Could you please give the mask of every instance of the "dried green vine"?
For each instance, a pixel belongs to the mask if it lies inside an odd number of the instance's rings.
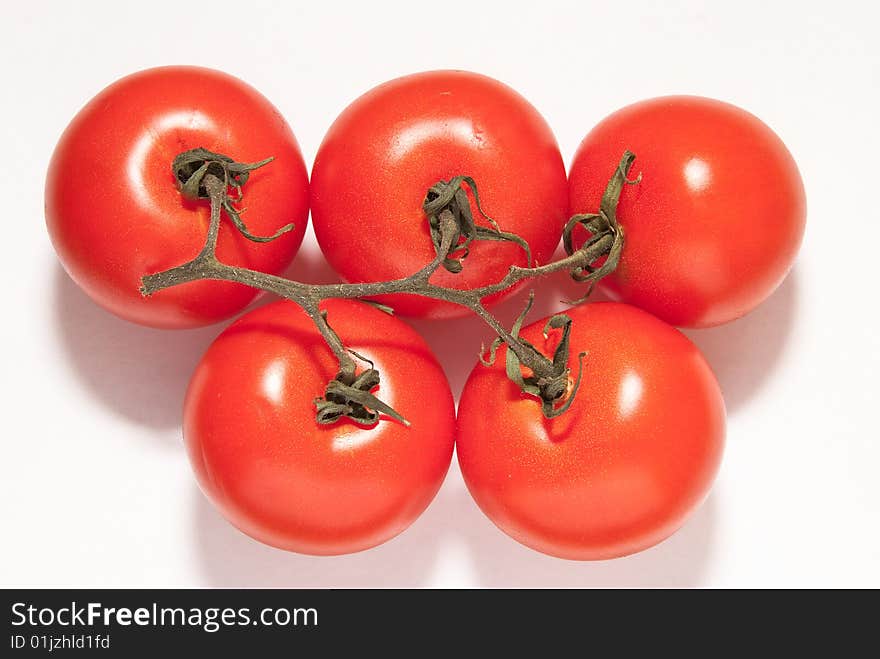
[[[327,425],[346,417],[362,425],[374,425],[383,414],[407,424],[399,413],[373,395],[381,377],[370,361],[346,348],[318,304],[328,298],[362,298],[399,293],[418,295],[465,306],[486,322],[498,334],[484,363],[491,363],[499,344],[507,344],[506,373],[524,392],[538,397],[546,417],[558,416],[570,406],[581,380],[581,366],[572,384],[568,367],[570,318],[564,314],[553,315],[545,328],[545,337],[550,330],[561,330],[562,336],[551,358],[518,335],[533,298],[509,331],[483,306],[482,299],[522,281],[567,269],[576,280],[593,284],[616,267],[624,242],[623,230],[616,221],[617,200],[624,185],[639,182],[626,178],[635,156],[627,151],[610,180],[598,213],[589,215],[575,215],[565,226],[563,236],[567,257],[544,265],[533,265],[528,244],[521,237],[503,231],[482,211],[475,181],[465,175],[438,182],[428,190],[423,205],[437,256],[416,273],[404,278],[381,282],[324,284],[306,284],[278,276],[221,263],[216,256],[216,244],[223,210],[243,236],[258,243],[272,240],[293,228],[290,223],[269,237],[252,236],[246,228],[235,205],[242,200],[242,188],[253,171],[271,162],[271,158],[255,163],[237,163],[230,157],[197,148],[178,155],[172,166],[182,194],[192,199],[207,199],[212,210],[205,245],[194,259],[171,269],[142,277],[141,293],[148,296],[169,287],[204,279],[232,281],[275,294],[298,304],[310,317],[340,364],[338,373],[316,400],[316,420]],[[513,265],[499,282],[472,289],[448,288],[431,283],[431,276],[441,267],[453,273],[460,272],[470,244],[477,239],[515,242],[527,255],[527,266]],[[575,249],[571,231],[579,224],[589,233],[584,243]],[[478,212],[491,226],[477,225],[465,185],[471,190]],[[356,358],[370,365],[359,373]]]

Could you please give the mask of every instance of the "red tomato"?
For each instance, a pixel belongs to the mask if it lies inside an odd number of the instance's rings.
[[[336,360],[308,316],[292,303],[283,301],[254,310],[231,325],[213,343],[195,371],[185,401],[184,436],[190,459],[203,491],[232,524],[261,542],[288,550],[312,554],[339,554],[359,551],[384,542],[407,528],[429,504],[443,481],[452,456],[455,424],[453,400],[444,373],[426,343],[404,322],[364,303],[334,299],[321,306],[328,311],[328,321],[347,346],[374,362],[382,377],[376,395],[404,416],[412,426],[385,419],[366,429],[346,418],[332,425],[317,425],[314,402],[337,372]]]
[[[512,89],[492,79],[472,73],[457,71],[434,71],[407,76],[380,85],[354,101],[334,122],[320,147],[312,173],[312,215],[316,236],[328,261],[346,280],[359,282],[395,279],[414,273],[436,256],[422,204],[430,186],[462,174],[475,179],[483,208],[503,230],[524,237],[536,262],[548,262],[557,245],[569,210],[564,165],[551,130],[535,108]],[[439,271],[431,281],[447,287],[472,288],[502,279],[511,264],[527,264],[523,250],[514,243],[475,242],[460,274]],[[383,298],[400,313],[425,317],[449,317],[467,314],[458,306],[430,299],[402,295]],[[471,196],[476,222],[487,225],[487,220],[478,217]]]
[[[631,174],[643,173],[639,185],[624,186],[617,214],[627,239],[617,270],[601,283],[612,297],[638,306],[677,326],[702,327],[717,325],[742,316],[766,299],[778,286],[792,266],[804,232],[806,209],[804,188],[794,160],[778,136],[756,117],[737,107],[709,98],[674,96],[643,101],[617,111],[598,124],[581,143],[570,170],[570,194],[572,213],[595,212],[609,178],[626,148],[637,155]]]
[[[296,139],[281,115],[261,94],[238,79],[214,70],[192,67],[162,67],[131,74],[106,88],[80,111],[63,134],[50,163],[46,188],[46,219],[52,241],[67,272],[97,303],[123,318],[146,325],[171,328],[203,326],[230,317],[245,307],[257,295],[254,289],[230,282],[198,281],[162,291],[146,299],[139,293],[140,277],[179,265],[195,257],[204,244],[209,220],[209,204],[188,201],[181,196],[171,169],[172,159],[181,152],[200,146],[243,162],[255,162],[274,155],[275,161],[252,173],[243,191],[247,212],[242,217],[252,234],[271,235],[286,223],[295,222],[295,229],[270,243],[256,244],[244,238],[224,215],[217,250],[218,257],[226,263],[279,274],[293,258],[301,242],[308,214],[308,176]]]
[[[719,466],[724,441],[725,411],[719,387],[705,359],[694,345],[677,330],[637,308],[618,303],[592,303],[568,310],[572,320],[570,365],[573,379],[578,371],[578,353],[585,352],[581,384],[570,409],[554,419],[544,419],[537,399],[522,393],[504,374],[505,348],[500,348],[494,367],[476,366],[467,382],[459,402],[457,454],[468,489],[487,516],[506,533],[533,549],[563,558],[587,560],[615,558],[645,549],[672,535],[706,496]],[[559,339],[558,330],[543,338],[544,320],[525,328],[521,335],[550,356]]]

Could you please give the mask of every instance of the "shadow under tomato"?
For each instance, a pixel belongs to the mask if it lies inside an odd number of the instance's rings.
[[[678,532],[654,547],[634,555],[607,561],[571,561],[547,556],[523,546],[507,536],[485,517],[465,492],[456,515],[460,531],[466,539],[480,585],[490,587],[542,588],[549,587],[693,587],[702,585],[715,537],[715,501],[717,493],[712,494]]]
[[[202,571],[204,585],[220,587],[363,588],[407,588],[427,586],[441,546],[437,536],[442,535],[449,516],[445,485],[427,510],[404,532],[380,546],[353,554],[337,556],[312,556],[294,553],[267,546],[245,535],[226,521],[197,488],[193,488],[193,506],[195,542]]]
[[[197,489],[193,489],[194,540],[204,585],[218,587],[372,588],[437,586],[438,576],[445,586],[525,587],[685,587],[702,585],[715,540],[716,491],[696,512],[680,531],[655,547],[635,555],[610,561],[592,562],[569,561],[547,556],[526,548],[502,533],[479,510],[464,486],[456,464],[433,503],[413,525],[397,537],[373,549],[349,555],[326,557],[301,555],[268,547],[246,536],[225,521]],[[456,567],[453,574],[438,573],[446,555]]]
[[[141,425],[158,429],[170,429],[180,425],[185,391],[194,368],[209,344],[222,329],[222,324],[191,330],[162,330],[143,327],[120,319],[100,307],[87,297],[56,262],[52,300],[57,340],[63,346],[69,367],[90,392],[110,409]]]
[[[733,413],[747,403],[772,373],[785,350],[788,338],[795,324],[798,311],[798,273],[795,267],[771,297],[749,314],[735,321],[713,328],[685,331],[686,335],[700,348],[715,373],[720,385],[728,412]]]

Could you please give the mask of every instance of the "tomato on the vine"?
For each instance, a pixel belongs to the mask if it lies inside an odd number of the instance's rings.
[[[46,221],[52,241],[68,274],[99,304],[122,318],[154,327],[196,327],[228,318],[243,309],[257,294],[252,288],[229,282],[199,281],[162,291],[147,299],[139,293],[140,277],[179,265],[195,257],[205,243],[209,217],[208,204],[184,200],[170,166],[180,152],[201,147],[242,162],[256,162],[272,156],[274,161],[251,174],[244,191],[244,221],[252,234],[271,235],[290,222],[295,229],[266,244],[251,243],[224,218],[216,253],[223,262],[278,274],[289,264],[301,243],[308,214],[308,175],[298,144],[287,123],[265,97],[238,79],[218,71],[194,67],[160,67],[129,75],[104,89],[79,112],[63,134],[50,163],[46,188]]]
[[[621,303],[590,303],[566,311],[572,321],[569,361],[572,381],[577,377],[580,354],[584,352],[581,381],[570,408],[558,417],[545,419],[537,399],[521,392],[505,375],[505,346],[499,349],[494,366],[476,365],[465,386],[458,408],[457,454],[468,489],[487,516],[506,533],[527,546],[558,557],[587,560],[613,558],[646,549],[671,535],[706,496],[720,464],[724,440],[725,416],[723,400],[713,373],[698,349],[678,331],[644,311]],[[551,354],[560,339],[556,330],[543,337],[544,320],[525,328],[520,334],[545,354]]]
[[[633,172],[643,175],[639,184],[623,187],[616,216],[624,230],[626,242],[617,269],[600,283],[614,298],[640,307],[677,326],[704,327],[724,323],[748,313],[775,290],[792,266],[804,232],[806,209],[804,187],[794,160],[778,136],[755,116],[733,105],[702,97],[672,96],[637,102],[610,115],[589,132],[576,152],[569,175],[571,209],[574,214],[596,212],[609,177],[626,149],[636,154]]]
[[[330,128],[318,152],[312,173],[311,196],[312,217],[316,236],[328,261],[344,278],[352,282],[381,281],[409,276],[431,261],[435,255],[422,205],[430,186],[464,175],[474,178],[483,209],[504,231],[517,234],[529,244],[534,261],[546,263],[557,246],[568,211],[567,186],[563,162],[553,133],[536,109],[515,91],[489,77],[461,71],[435,71],[405,76],[374,88],[348,106]],[[446,287],[474,288],[501,280],[511,264],[526,265],[524,250],[514,243],[482,241],[470,244],[471,255],[458,275],[439,270],[431,280]],[[403,314],[427,317],[459,316],[465,312],[451,303],[397,294],[382,299]],[[488,304],[499,298],[500,294],[487,299]],[[475,213],[478,223],[489,224]]]
[[[384,542],[407,528],[429,504],[443,481],[452,457],[455,425],[453,399],[442,368],[423,339],[404,322],[368,304],[346,300],[330,300],[320,305],[328,314],[328,322],[349,349],[374,363],[382,377],[376,395],[406,418],[411,427],[386,417],[367,428],[345,418],[331,425],[317,424],[315,401],[336,373],[339,364],[310,317],[294,304],[283,300],[250,312],[226,329],[209,348],[193,376],[185,401],[184,435],[188,453],[202,490],[232,524],[261,542],[288,550],[312,554],[338,554],[359,551]]]

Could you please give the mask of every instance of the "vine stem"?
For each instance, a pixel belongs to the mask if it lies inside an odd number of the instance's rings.
[[[222,180],[208,173],[203,179],[211,204],[211,217],[205,246],[195,258],[188,262],[165,271],[142,277],[141,294],[148,296],[167,288],[194,281],[207,279],[235,282],[275,294],[296,303],[312,318],[331,350],[340,362],[340,370],[354,369],[354,361],[318,310],[320,300],[335,298],[358,298],[399,293],[416,295],[446,301],[468,308],[490,326],[515,353],[522,363],[538,376],[549,376],[553,363],[533,348],[515,339],[481,303],[485,297],[503,291],[524,280],[545,276],[559,271],[585,267],[607,253],[612,243],[611,236],[605,236],[588,247],[548,264],[529,268],[513,265],[503,279],[495,283],[472,289],[455,289],[432,284],[429,279],[439,268],[458,230],[449,210],[440,212],[441,244],[445,247],[431,263],[409,277],[381,282],[320,284],[309,284],[246,268],[224,264],[216,258],[216,244],[226,187]]]
[[[382,282],[307,284],[279,276],[222,263],[215,254],[223,210],[246,239],[266,243],[292,228],[287,224],[273,236],[261,237],[249,234],[232,202],[241,200],[241,189],[251,172],[269,162],[239,163],[224,155],[198,149],[179,154],[172,165],[184,197],[210,200],[210,217],[205,243],[196,257],[180,266],[142,277],[140,292],[147,297],[167,288],[199,280],[230,281],[278,295],[300,306],[307,313],[340,364],[336,378],[327,385],[324,399],[316,399],[319,423],[330,423],[344,416],[366,425],[376,422],[382,412],[407,423],[398,413],[369,393],[379,382],[379,374],[372,366],[358,375],[355,358],[364,359],[346,347],[319,307],[321,300],[333,298],[367,298],[392,294],[411,294],[444,301],[466,307],[490,326],[498,336],[491,350],[492,359],[499,341],[509,346],[507,371],[525,390],[539,396],[546,416],[555,416],[571,404],[555,405],[564,398],[568,375],[567,360],[569,319],[563,316],[553,317],[554,327],[563,328],[563,337],[552,359],[517,334],[527,308],[510,331],[484,307],[483,299],[523,281],[567,270],[578,280],[593,283],[616,267],[623,244],[623,233],[614,216],[622,185],[638,183],[626,177],[635,155],[626,152],[608,185],[598,214],[572,216],[563,233],[566,256],[545,265],[533,265],[527,243],[517,236],[500,230],[497,224],[482,211],[474,180],[461,176],[437,183],[429,190],[424,204],[437,257],[415,273],[402,278]],[[472,240],[503,240],[517,243],[527,254],[527,266],[511,265],[505,276],[495,283],[465,290],[432,284],[431,277],[440,267],[458,273]],[[471,188],[479,212],[492,224],[492,228],[475,225],[463,183]],[[580,223],[590,236],[577,250],[572,243],[572,229]],[[531,371],[525,380],[511,360]],[[592,267],[601,257],[607,257],[599,268]],[[230,187],[238,191],[237,199],[229,195]]]

